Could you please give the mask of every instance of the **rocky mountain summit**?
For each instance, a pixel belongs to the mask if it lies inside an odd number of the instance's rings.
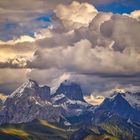
[[[32,80],[29,80],[12,93],[5,101],[0,111],[0,124],[7,123],[14,123],[29,122],[35,119],[44,119],[49,121],[50,122],[58,122],[63,119],[63,123],[66,122],[64,123],[70,124],[71,122],[69,117],[78,116],[85,114],[84,112],[88,112],[93,113],[86,108],[90,107],[92,106],[85,102],[83,98],[83,94],[81,88],[78,84],[73,83],[69,84],[65,82],[61,83],[56,92],[52,96],[50,91],[50,87],[46,86],[39,86],[37,82]],[[82,117],[81,119],[78,121],[82,121]]]
[[[37,82],[32,80],[28,80],[27,82],[22,85],[10,95],[7,98],[1,106],[0,113],[0,124],[7,123],[15,123],[30,122],[36,119],[42,119],[47,120],[50,122],[56,122],[65,125],[81,124],[86,123],[90,124],[91,123],[98,122],[98,123],[102,122],[108,118],[112,118],[112,116],[116,116],[117,119],[121,118],[135,123],[140,123],[140,118],[139,120],[140,112],[140,93],[134,93],[128,92],[122,93],[116,92],[111,96],[105,99],[101,104],[97,106],[93,106],[87,103],[84,99],[83,93],[81,87],[76,83],[71,82],[66,80],[60,84],[55,93],[51,94],[50,87],[46,86],[39,86]]]
[[[55,94],[54,93],[52,97],[55,97],[61,95],[59,94],[64,94],[65,96],[71,100],[76,100],[83,101],[84,102],[82,90],[80,86],[80,85],[77,84],[69,81],[68,80],[64,80],[66,81],[62,82],[56,91]]]
[[[122,117],[123,118],[131,120],[135,122],[139,122],[140,124],[140,111],[138,107],[140,103],[139,104],[138,100],[140,101],[138,97],[140,97],[140,93],[132,93],[128,92],[124,93],[114,92],[113,96],[110,97],[105,99],[104,101],[97,109],[98,112],[105,111],[114,113]]]
[[[35,81],[31,80],[29,80],[21,86],[15,91],[6,99],[0,112],[0,123],[18,123],[31,121],[35,119],[46,119],[50,121],[55,121],[59,118],[60,114],[60,109],[57,107],[55,107],[51,104],[50,99],[50,88],[46,86],[40,87]]]

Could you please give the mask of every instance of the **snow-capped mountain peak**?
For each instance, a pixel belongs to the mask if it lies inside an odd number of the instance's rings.
[[[13,92],[8,98],[21,98],[26,97],[26,98],[30,96],[37,97],[41,98],[42,100],[46,100],[50,101],[51,97],[50,92],[50,87],[46,86],[39,86],[37,82],[33,80],[30,79],[22,85]]]
[[[23,96],[21,95],[25,92],[26,92],[28,91],[24,91],[28,89],[33,90],[37,90],[39,86],[38,86],[37,82],[30,79],[28,81],[23,84],[12,93],[9,97],[10,98]]]
[[[127,91],[122,92],[118,91],[114,91],[113,96],[112,94],[109,98],[113,100],[116,100],[116,98],[122,98],[126,100],[133,108],[138,108],[139,110],[140,106],[140,92],[135,92],[135,93]]]
[[[133,93],[129,92],[123,93],[117,92],[115,91],[113,95],[113,96],[110,97],[105,99],[101,105],[99,106],[97,110],[99,111],[103,110],[102,111],[112,112],[117,114],[126,119],[130,118],[132,120],[138,122],[136,121],[140,122],[139,115],[140,115],[140,111],[138,106],[140,103],[137,102],[140,101],[140,98],[138,98],[140,95],[140,93]]]
[[[114,95],[110,97],[109,98],[113,101],[120,100],[124,99],[123,94],[119,92],[114,92]]]
[[[54,107],[51,102],[50,89],[49,87],[45,86],[39,86],[37,82],[32,80],[29,80],[22,85],[6,99],[0,111],[0,124],[5,123],[16,123],[27,122],[31,121],[35,119],[46,119],[50,121],[56,121],[55,118],[58,119],[59,119],[60,115],[60,110],[58,107]]]
[[[35,81],[31,79],[29,79],[26,84],[26,87],[30,88],[34,88],[38,87],[38,83]]]
[[[50,87],[46,86],[39,86],[37,82],[32,80],[29,80],[22,85],[9,96],[4,103],[1,110],[0,111],[0,124],[7,123],[14,123],[27,122],[31,121],[35,119],[45,119],[49,121],[54,121],[59,120],[63,115],[63,118],[67,117],[77,117],[81,116],[79,120],[80,121],[85,121],[85,118],[88,114],[87,122],[91,119],[92,115],[91,105],[85,102],[84,98],[83,100],[83,95],[81,87],[77,84],[72,82],[65,81],[61,83],[56,92],[52,96],[51,94]],[[71,118],[68,122],[71,120],[72,121],[74,120]],[[66,118],[65,121],[67,120]]]

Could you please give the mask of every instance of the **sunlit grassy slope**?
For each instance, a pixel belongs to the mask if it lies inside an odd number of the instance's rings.
[[[54,124],[47,122],[49,121],[41,120],[36,120],[34,121],[29,123],[15,124],[7,124],[0,126],[0,140],[68,140],[68,137],[72,134],[76,132],[80,127],[81,126],[74,126],[70,128],[58,125],[59,124]],[[102,127],[99,127],[93,126],[89,128],[90,132],[83,140],[127,140],[125,139],[120,139],[120,137],[123,133],[125,137],[128,140],[132,140],[134,139],[129,137],[131,136],[129,132],[121,126],[119,127],[114,125],[106,124],[102,124]],[[74,140],[80,140],[78,139],[71,139]],[[138,140],[140,139],[135,139]],[[104,131],[101,131],[102,130]],[[123,131],[124,130],[126,131]]]
[[[91,135],[87,136],[84,140],[119,140],[119,139],[112,136],[106,135],[94,136],[96,135]]]
[[[15,135],[15,136],[28,137],[29,135],[26,131],[16,128],[1,128],[0,131],[6,134]]]
[[[0,128],[0,140],[66,140],[67,138],[67,134],[64,129],[58,127],[49,123],[46,121],[41,120],[37,120],[30,123],[24,124],[8,125],[2,125]]]
[[[2,125],[0,128],[0,140],[68,140],[69,135],[78,129],[77,127],[74,127],[70,129],[58,126],[47,122],[48,121],[42,120],[37,120],[30,123],[25,123],[12,125],[8,124]],[[84,140],[105,140],[103,139],[107,137],[111,139],[107,139],[109,140],[118,140],[118,139],[105,135],[99,135],[89,134]]]

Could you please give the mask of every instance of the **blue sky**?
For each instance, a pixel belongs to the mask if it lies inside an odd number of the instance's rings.
[[[96,7],[99,11],[108,12],[119,13],[120,14],[124,13],[128,13],[128,14],[135,10],[139,10],[140,8],[140,1],[136,0],[137,1],[134,0],[134,2],[129,4],[129,5],[123,3],[115,2],[107,4],[101,5],[97,5]]]
[[[32,3],[33,10],[32,10],[22,3],[18,6],[19,5],[16,6],[17,3],[16,0],[14,0],[15,2],[15,4],[10,4],[10,0],[8,3],[3,2],[5,1],[0,2],[0,8],[3,9],[2,5],[3,6],[5,3],[5,7],[3,7],[11,10],[16,14],[12,15],[10,12],[8,16],[6,15],[4,16],[4,11],[3,14],[0,14],[0,40],[4,40],[4,41],[12,39],[18,37],[22,35],[29,35],[33,36],[35,32],[41,28],[47,28],[48,26],[51,22],[52,12],[50,12],[49,8],[52,10],[50,11],[54,10],[53,7],[47,7],[48,3],[46,2],[41,5],[41,6],[37,3]],[[108,0],[107,4],[102,2],[102,4],[95,4],[95,8],[96,7],[98,11],[109,12],[121,14],[124,13],[128,13],[128,14],[135,10],[139,10],[140,8],[140,1],[138,0],[127,0],[129,1],[123,0],[114,0],[119,2],[110,2],[110,4]],[[28,16],[24,18],[26,19],[22,19],[22,14],[20,18],[20,16],[17,12],[21,10],[21,8],[25,9],[25,15],[23,16]],[[44,11],[42,13],[38,12],[36,14],[36,7],[40,10]],[[59,4],[58,2],[54,1],[51,3]],[[45,5],[46,3],[47,10],[44,10]],[[31,2],[27,5],[30,6]],[[30,13],[28,13],[28,9],[29,10]],[[5,11],[5,12],[7,15],[7,11]],[[31,1],[33,0],[29,0],[29,2]],[[27,8],[27,12],[26,14],[26,10]],[[39,5],[40,7],[38,8]],[[17,19],[19,20],[14,20]],[[13,16],[13,20],[12,18]]]

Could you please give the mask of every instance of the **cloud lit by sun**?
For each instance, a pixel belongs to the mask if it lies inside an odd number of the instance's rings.
[[[89,96],[85,96],[84,99],[89,103],[93,105],[99,105],[103,102],[105,98],[102,96],[95,96],[91,95]]]
[[[126,90],[125,89],[123,86],[117,86],[115,89],[115,91],[121,93],[125,93]]]
[[[0,98],[1,100],[5,100],[8,96],[4,95],[5,94],[0,93]]]

